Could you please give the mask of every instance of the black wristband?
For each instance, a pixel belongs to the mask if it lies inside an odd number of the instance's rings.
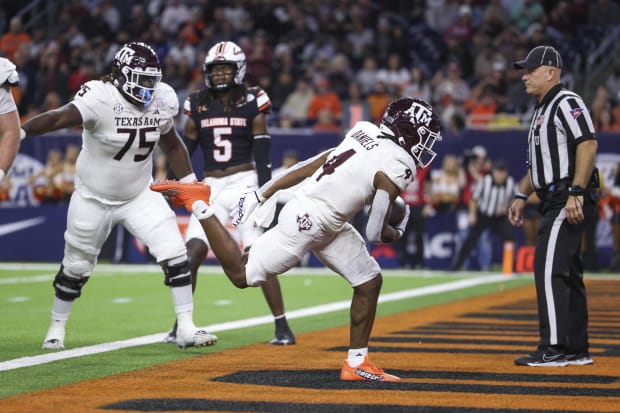
[[[583,196],[584,192],[584,188],[580,186],[571,186],[568,188],[568,192],[569,196]]]
[[[513,196],[517,199],[520,199],[526,201],[527,201],[528,197],[528,196],[520,192],[518,192]]]

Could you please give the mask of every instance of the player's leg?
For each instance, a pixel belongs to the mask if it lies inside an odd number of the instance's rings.
[[[119,208],[119,217],[129,232],[143,241],[162,268],[165,274],[165,284],[170,288],[178,325],[177,331],[176,344],[182,347],[212,345],[217,341],[217,337],[195,326],[193,319],[193,305],[191,273],[185,245],[177,224],[175,215],[161,195],[147,189],[132,201]]]
[[[382,284],[379,264],[369,255],[364,239],[350,224],[346,224],[338,235],[325,238],[325,242],[312,250],[322,262],[349,282],[354,289],[350,310],[350,342],[348,354],[341,371],[341,379],[348,381],[366,380],[387,381],[400,381],[398,377],[386,373],[368,360],[368,344],[375,318],[378,300]]]
[[[296,343],[295,337],[288,323],[286,316],[283,297],[280,283],[277,277],[269,277],[265,283],[261,285],[262,292],[274,318],[275,330],[274,338],[268,343],[274,345],[290,345]],[[257,238],[262,234],[263,230],[255,225],[251,222],[247,222],[238,227],[241,235],[241,239],[244,246],[244,251],[247,253]]]
[[[95,266],[99,252],[113,224],[111,211],[95,200],[83,198],[75,191],[69,205],[67,219],[67,228],[65,232],[65,242],[64,255],[61,267],[54,280],[55,295],[51,313],[51,323],[43,343],[43,349],[64,349],[66,324],[75,299],[80,297],[82,288],[89,278]]]

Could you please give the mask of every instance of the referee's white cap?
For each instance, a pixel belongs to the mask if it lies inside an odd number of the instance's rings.
[[[530,51],[525,59],[513,63],[513,68],[520,69],[533,68],[544,65],[562,68],[562,59],[560,54],[553,46],[537,46]]]

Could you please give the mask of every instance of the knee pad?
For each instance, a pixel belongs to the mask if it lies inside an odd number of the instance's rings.
[[[61,265],[60,269],[55,278],[53,284],[55,291],[55,295],[60,299],[67,301],[72,301],[81,296],[81,289],[89,279],[89,277],[70,275],[65,272],[63,266]]]
[[[169,264],[169,260],[165,262],[161,265],[165,274],[164,285],[171,287],[182,287],[187,285],[191,285],[191,274],[189,261],[187,259],[177,264]]]

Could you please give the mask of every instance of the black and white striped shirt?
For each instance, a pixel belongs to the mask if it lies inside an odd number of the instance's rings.
[[[509,175],[503,184],[497,184],[493,182],[492,172],[489,172],[475,185],[472,197],[477,203],[479,211],[485,216],[494,217],[506,216],[508,207],[514,196],[516,187],[514,179]]]
[[[530,169],[533,188],[539,190],[568,177],[572,179],[575,169],[576,146],[579,142],[595,138],[594,126],[589,112],[582,98],[574,92],[565,89],[559,84],[552,88],[536,107],[530,125],[528,140],[528,165]]]

